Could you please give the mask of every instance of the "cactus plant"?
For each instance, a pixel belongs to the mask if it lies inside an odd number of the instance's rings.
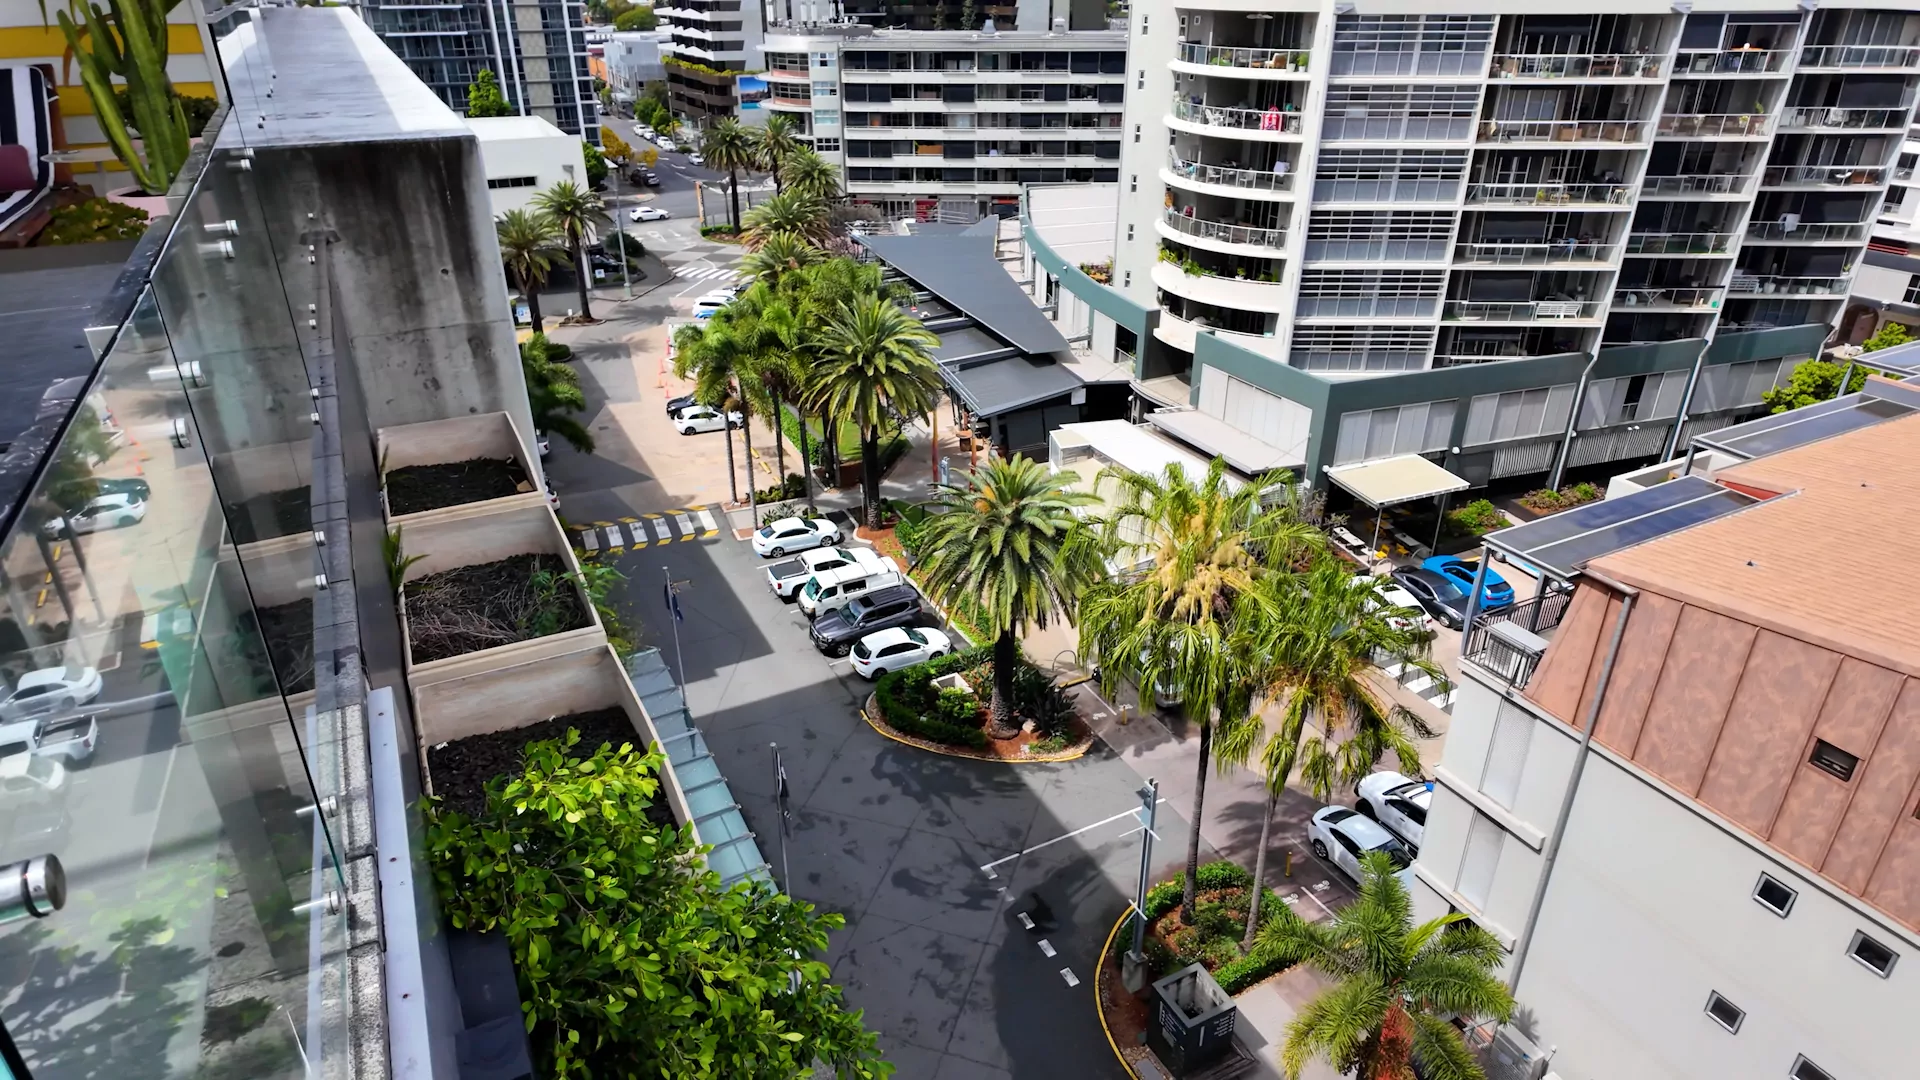
[[[187,119],[166,73],[168,55],[167,14],[181,0],[109,0],[107,11],[92,3],[77,5],[82,22],[78,24],[66,10],[56,14],[60,28],[80,66],[82,80],[106,139],[144,193],[164,194],[186,160],[189,141]],[[143,138],[141,147],[135,147],[127,118],[114,94],[113,77],[117,75],[125,81],[128,112]]]

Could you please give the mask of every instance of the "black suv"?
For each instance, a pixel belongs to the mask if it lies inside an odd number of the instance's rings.
[[[810,633],[816,648],[831,656],[844,656],[860,638],[881,629],[917,625],[923,616],[918,594],[910,586],[898,585],[879,589],[854,599],[838,609],[824,613],[813,621]]]

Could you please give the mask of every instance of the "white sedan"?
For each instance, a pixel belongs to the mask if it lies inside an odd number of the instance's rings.
[[[1357,575],[1353,580],[1355,584],[1367,583],[1374,586],[1378,600],[1369,604],[1371,609],[1386,608],[1386,622],[1396,630],[1408,631],[1421,629],[1427,623],[1427,616],[1416,598],[1396,581],[1391,578],[1368,575]]]
[[[781,557],[790,552],[797,552],[840,542],[843,537],[837,525],[824,518],[807,520],[796,517],[790,517],[772,522],[753,533],[751,541],[754,552],[763,557]]]
[[[703,155],[698,152],[689,152],[686,158],[689,163],[696,166],[703,166],[705,161]]]
[[[92,701],[101,694],[102,678],[94,667],[76,668],[54,667],[32,671],[21,676],[13,690],[0,704],[0,720],[14,722],[61,712]]]
[[[1323,807],[1312,816],[1308,830],[1309,843],[1314,855],[1331,862],[1356,882],[1362,881],[1361,857],[1368,852],[1379,851],[1387,855],[1403,885],[1411,888],[1413,858],[1404,844],[1379,824],[1349,808],[1335,805]]]
[[[129,493],[101,494],[64,519],[57,517],[44,524],[43,530],[49,537],[59,537],[69,530],[76,535],[83,535],[106,529],[118,528],[139,523],[143,520],[147,510],[146,502]]]
[[[1424,827],[1432,797],[1433,783],[1409,778],[1397,772],[1381,771],[1369,774],[1360,780],[1355,789],[1360,813],[1379,822],[1400,839],[1417,855],[1424,838]]]
[[[670,219],[671,214],[666,210],[651,206],[644,205],[634,208],[630,213],[630,220],[634,222],[654,221]]]
[[[674,415],[673,424],[676,430],[684,436],[702,432],[720,431],[732,427],[739,427],[743,422],[742,414],[737,411],[729,411],[723,416],[719,409],[705,405],[694,405],[683,409]]]
[[[943,632],[929,627],[900,627],[879,630],[859,640],[849,654],[854,671],[868,679],[877,679],[885,674],[946,655],[952,651],[951,639]]]

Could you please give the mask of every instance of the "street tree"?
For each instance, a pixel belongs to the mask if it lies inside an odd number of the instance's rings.
[[[825,243],[829,236],[829,211],[825,203],[797,192],[780,192],[748,210],[742,244],[750,251],[756,251],[776,235],[792,235],[809,244],[817,246]]]
[[[800,237],[789,232],[770,237],[741,261],[740,270],[757,282],[764,282],[777,291],[784,275],[816,264],[824,258],[823,253]]]
[[[523,295],[528,303],[531,326],[535,333],[544,332],[538,292],[545,284],[553,265],[568,265],[568,254],[562,246],[564,238],[558,225],[545,213],[513,208],[495,220],[498,242],[510,281]]]
[[[535,210],[545,215],[557,226],[565,243],[569,246],[576,275],[581,318],[591,320],[589,288],[593,270],[584,250],[602,230],[612,229],[613,223],[600,196],[568,180],[561,180],[532,197],[531,204]]]
[[[611,128],[602,126],[601,132],[603,156],[609,161],[622,166],[629,164],[634,160],[634,152],[632,146],[624,140]]]
[[[707,319],[684,325],[675,333],[674,372],[677,378],[695,380],[695,401],[719,410],[725,415],[737,409],[744,412],[745,405],[740,396],[738,379],[751,363],[752,342],[735,328],[722,312]],[[724,432],[731,501],[737,504],[740,500],[730,423]],[[751,454],[749,437],[749,485],[751,489]]]
[[[940,339],[890,299],[869,294],[840,309],[825,326],[819,346],[819,364],[811,394],[814,405],[836,420],[853,423],[861,435],[865,520],[870,529],[880,528],[880,430],[894,416],[922,416],[935,405],[942,382],[931,352]]]
[[[705,132],[702,139],[702,151],[710,167],[726,170],[729,179],[730,221],[736,232],[741,228],[742,221],[738,186],[738,172],[753,169],[755,158],[752,141],[745,128],[731,117],[724,117],[712,124]]]
[[[514,115],[514,111],[504,96],[495,75],[490,69],[482,68],[468,88],[466,114],[470,118],[500,117]]]
[[[768,118],[755,137],[754,149],[759,168],[771,174],[777,191],[782,190],[783,167],[791,155],[804,146],[797,137],[796,124],[786,115],[776,113]]]
[[[650,6],[636,6],[628,9],[613,19],[614,29],[624,32],[654,30],[657,26],[657,19],[654,9]]]
[[[532,421],[536,433],[558,435],[581,453],[593,453],[595,442],[589,430],[575,416],[587,408],[576,370],[552,357],[550,344],[544,334],[536,332],[519,347]]]
[[[784,191],[808,197],[830,204],[841,197],[840,169],[808,147],[801,147],[787,155],[783,169]]]
[[[939,485],[935,499],[942,512],[927,515],[921,549],[928,553],[921,565],[927,590],[944,605],[970,612],[993,639],[993,685],[989,713],[989,736],[1008,739],[1020,733],[1012,714],[1013,681],[1019,655],[1019,637],[1029,628],[1041,628],[1074,610],[1084,590],[1106,575],[1099,534],[1077,511],[1100,501],[1092,492],[1074,491],[1045,465],[1017,454],[1012,460],[992,460],[966,473],[959,483]]]

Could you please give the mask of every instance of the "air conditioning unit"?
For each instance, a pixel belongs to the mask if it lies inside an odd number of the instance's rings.
[[[1550,1062],[1550,1052],[1543,1053],[1533,1041],[1517,1029],[1507,1026],[1496,1030],[1486,1054],[1487,1074],[1491,1080],[1545,1080]]]

